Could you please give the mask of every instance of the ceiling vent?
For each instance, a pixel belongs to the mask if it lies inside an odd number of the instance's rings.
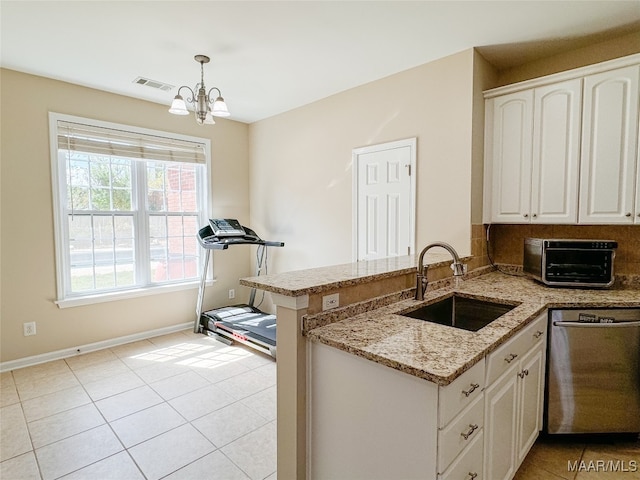
[[[159,89],[163,91],[169,91],[176,87],[175,86],[161,82],[142,77],[138,77],[132,82],[140,85],[144,85],[152,88]]]

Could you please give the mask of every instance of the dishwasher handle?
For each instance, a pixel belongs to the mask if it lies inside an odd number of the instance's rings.
[[[565,327],[594,328],[610,328],[633,327],[640,327],[640,321],[617,322],[609,323],[584,322],[564,321],[554,321],[552,326]]]

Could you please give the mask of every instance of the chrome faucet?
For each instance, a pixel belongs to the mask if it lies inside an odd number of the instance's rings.
[[[415,300],[424,300],[424,296],[427,286],[427,266],[423,265],[424,256],[428,250],[434,247],[440,247],[446,249],[451,255],[454,261],[451,266],[454,276],[461,276],[465,274],[467,270],[467,266],[461,263],[459,256],[452,246],[443,242],[435,242],[426,246],[420,253],[417,267],[416,282],[416,287]]]

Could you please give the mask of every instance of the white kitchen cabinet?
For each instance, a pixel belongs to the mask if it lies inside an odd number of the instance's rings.
[[[484,382],[485,364],[483,358],[449,385],[440,387],[433,383],[322,344],[310,343],[310,355],[308,393],[309,404],[308,468],[307,477],[315,480],[345,478],[351,479],[387,479],[394,478],[431,480],[439,477],[446,478],[459,468],[472,468],[482,477],[482,437],[484,414]]]
[[[582,134],[582,148],[579,223],[603,224],[620,223],[626,224],[640,223],[640,184],[637,180],[638,146],[638,106],[640,66],[636,65],[587,76],[584,83],[584,116]]]
[[[542,418],[547,317],[546,312],[511,340],[489,355],[487,363],[487,378],[493,378],[497,372],[500,376],[489,384],[485,392],[484,467],[484,478],[495,480],[509,480],[513,477],[536,439],[542,427]]]
[[[581,102],[581,79],[573,79],[567,81],[541,87],[528,89],[492,98],[487,101],[487,123],[488,131],[486,148],[487,176],[485,188],[490,194],[490,204],[488,204],[489,222],[508,223],[576,223],[577,211]]]
[[[529,222],[530,201],[533,118],[533,90],[526,90],[490,99],[486,104],[486,162],[485,183],[485,202],[490,201],[490,222],[517,223]]]
[[[640,224],[640,148],[638,144],[640,53],[622,58],[490,90],[485,93],[485,162],[483,223],[606,224]]]

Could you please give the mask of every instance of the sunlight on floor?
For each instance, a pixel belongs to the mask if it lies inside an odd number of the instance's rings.
[[[172,362],[179,365],[211,369],[215,368],[250,357],[252,354],[246,350],[229,347],[220,348],[194,343],[183,343],[155,350],[130,357],[134,359],[146,360],[156,362]]]

